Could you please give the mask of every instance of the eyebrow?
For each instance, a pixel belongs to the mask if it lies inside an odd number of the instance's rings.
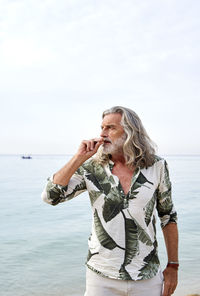
[[[106,127],[114,127],[118,125],[114,124],[108,124],[106,125],[107,124],[103,125],[105,126],[101,125],[101,128]]]

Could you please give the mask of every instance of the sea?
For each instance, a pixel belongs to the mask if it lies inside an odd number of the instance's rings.
[[[91,220],[91,212],[88,194],[84,193],[73,199],[55,206],[48,205],[41,200],[41,193],[45,185],[47,178],[57,171],[70,159],[71,155],[32,155],[32,159],[22,159],[20,155],[0,155],[0,296],[84,296],[85,282],[85,263],[87,255],[87,239],[90,234]],[[163,155],[168,162],[172,184],[174,204],[178,213],[179,241],[179,259],[180,263],[179,284],[173,296],[185,296],[189,294],[200,294],[200,161],[200,155]],[[166,266],[167,261],[166,250],[158,218],[157,227],[157,233],[159,245],[159,253],[162,269]]]

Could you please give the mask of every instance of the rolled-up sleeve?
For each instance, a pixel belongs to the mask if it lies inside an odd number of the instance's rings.
[[[62,202],[67,201],[75,197],[86,190],[86,185],[84,177],[83,169],[80,167],[71,178],[67,186],[62,186],[54,183],[53,180],[53,176],[47,179],[47,184],[46,184],[41,196],[43,201],[47,202],[48,204],[55,205]]]
[[[167,224],[172,223],[177,223],[177,215],[172,199],[172,194],[171,181],[170,181],[168,165],[166,161],[167,160],[162,160],[162,165],[160,171],[160,182],[158,188],[157,209],[159,218],[160,218],[161,223],[161,227],[164,228]]]

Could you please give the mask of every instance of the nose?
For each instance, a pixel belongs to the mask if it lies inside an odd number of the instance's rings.
[[[108,137],[108,132],[106,132],[106,129],[102,128],[100,135],[100,136],[104,138]]]

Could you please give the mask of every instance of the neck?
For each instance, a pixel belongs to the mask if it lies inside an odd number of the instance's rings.
[[[125,159],[123,154],[115,154],[111,156],[112,161],[116,164],[116,163],[120,163],[124,165],[125,163]]]

